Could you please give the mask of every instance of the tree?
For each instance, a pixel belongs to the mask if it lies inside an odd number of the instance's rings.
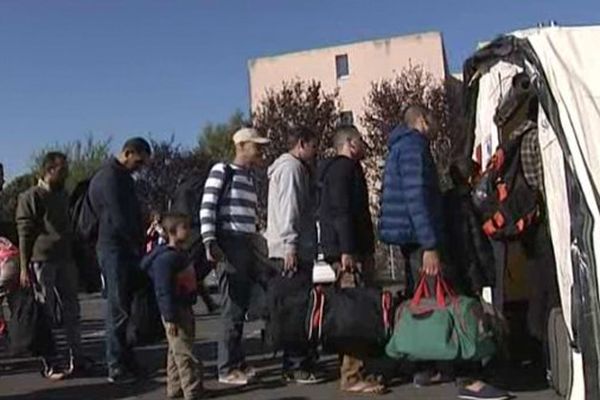
[[[16,243],[16,232],[15,217],[18,198],[18,195],[32,186],[35,182],[35,174],[28,173],[17,177],[7,184],[2,192],[0,192],[0,236],[8,237],[14,243]]]
[[[365,128],[365,140],[369,145],[368,155],[364,163],[369,188],[371,209],[374,216],[379,215],[383,168],[388,151],[387,141],[389,132],[402,122],[403,113],[409,105],[421,105],[431,110],[437,123],[431,143],[431,150],[439,173],[441,190],[448,190],[452,185],[449,174],[453,138],[461,132],[462,114],[459,85],[450,82],[440,82],[420,67],[411,67],[402,71],[396,78],[373,83],[366,101],[366,110],[360,121]],[[379,265],[385,265],[390,255],[385,247],[378,245],[376,257]]]
[[[365,140],[369,145],[368,157],[365,161],[366,172],[371,194],[371,204],[374,215],[378,215],[383,165],[388,151],[387,138],[392,129],[401,123],[404,111],[410,105],[421,105],[431,110],[434,118],[437,122],[435,130],[432,134],[431,148],[440,176],[440,183],[443,191],[451,185],[448,173],[450,158],[452,137],[457,134],[458,129],[461,119],[452,116],[461,115],[460,109],[460,102],[455,98],[458,94],[454,91],[450,92],[446,84],[435,80],[433,76],[422,68],[413,66],[402,71],[396,78],[373,83],[366,101],[366,110],[361,119],[362,124],[366,130]]]
[[[153,154],[149,166],[143,171],[137,183],[139,196],[148,211],[166,212],[168,205],[179,184],[186,178],[192,175],[206,176],[211,163],[209,159],[199,152],[195,152],[183,149],[180,145],[175,142],[173,136],[168,140],[158,141],[150,139]]]
[[[56,151],[64,153],[67,157],[69,164],[69,169],[70,173],[66,184],[67,190],[72,190],[78,182],[90,178],[110,156],[110,151],[112,139],[96,140],[92,135],[88,135],[84,140],[77,140],[63,144],[57,143],[47,146],[33,155],[32,175],[39,175],[43,159],[46,154],[51,151]]]
[[[237,110],[229,119],[226,123],[217,123],[219,124],[208,123],[203,129],[198,140],[198,151],[206,157],[213,160],[226,161],[232,161],[235,155],[235,149],[232,141],[232,137],[235,132],[242,127],[250,124],[241,111]]]
[[[338,92],[327,93],[323,90],[320,82],[314,81],[309,82],[297,81],[283,83],[282,87],[278,90],[268,90],[252,116],[253,126],[272,141],[265,149],[265,156],[267,165],[271,164],[275,159],[288,150],[287,139],[290,132],[298,127],[302,127],[316,133],[320,140],[320,156],[331,154],[331,143],[332,135],[340,117]],[[265,171],[259,171],[256,175],[256,184],[259,201],[259,220],[264,227],[266,219],[266,206],[268,185]]]
[[[301,81],[284,82],[280,90],[268,90],[252,116],[254,127],[272,140],[266,151],[266,158],[269,163],[273,161],[287,150],[287,137],[292,130],[298,127],[306,128],[316,133],[320,140],[320,155],[324,156],[331,153],[331,141],[333,132],[340,119],[340,106],[338,92],[327,93],[323,90],[320,82],[316,81],[305,82]]]

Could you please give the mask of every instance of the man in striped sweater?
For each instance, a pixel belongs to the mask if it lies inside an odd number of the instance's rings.
[[[209,262],[226,261],[224,270],[220,274],[220,288],[222,300],[222,312],[223,332],[218,346],[219,378],[220,383],[235,385],[246,385],[256,374],[246,365],[242,344],[244,319],[249,306],[251,290],[259,268],[255,242],[257,234],[257,196],[251,169],[262,162],[262,149],[270,140],[260,136],[256,130],[249,128],[242,128],[233,135],[236,153],[233,164],[218,163],[212,169],[205,184],[200,213],[201,231]]]

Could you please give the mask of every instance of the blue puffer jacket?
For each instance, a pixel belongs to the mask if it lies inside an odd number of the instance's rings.
[[[384,175],[381,211],[379,222],[379,236],[383,242],[396,245],[418,245],[426,249],[439,249],[443,235],[441,204],[441,195],[439,190],[437,173],[429,147],[429,142],[425,136],[404,126],[399,126],[392,131],[389,141],[389,153],[386,163]]]

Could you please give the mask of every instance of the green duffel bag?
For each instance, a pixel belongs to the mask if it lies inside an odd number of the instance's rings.
[[[406,359],[412,361],[480,360],[494,355],[495,349],[492,332],[485,327],[482,308],[478,300],[463,296],[456,296],[441,277],[436,278],[435,296],[431,294],[425,276],[419,283],[412,300],[405,301],[398,309],[396,315],[396,324],[394,333],[386,347],[386,354],[393,359]]]
[[[493,330],[485,316],[483,306],[479,300],[471,297],[463,296],[456,296],[451,303],[452,305],[449,309],[453,316],[455,331],[459,341],[460,352],[459,359],[469,361],[478,361],[490,358],[495,354],[497,349]]]

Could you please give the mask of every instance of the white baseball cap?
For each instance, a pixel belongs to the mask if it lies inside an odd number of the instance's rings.
[[[234,144],[238,144],[247,142],[251,142],[264,145],[270,143],[270,139],[267,138],[260,135],[256,129],[250,128],[240,128],[233,136],[233,140]]]

